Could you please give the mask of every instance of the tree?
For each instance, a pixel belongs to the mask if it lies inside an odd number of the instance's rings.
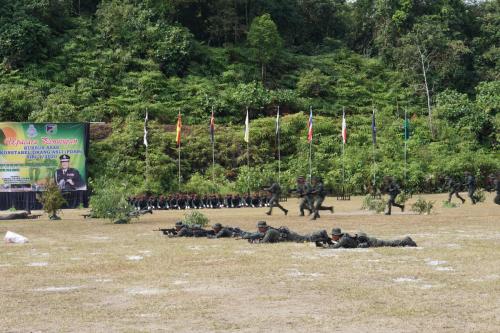
[[[309,71],[305,72],[301,75],[297,84],[297,89],[300,94],[305,97],[318,97],[322,96],[327,95],[330,78],[322,73],[319,69],[316,68]]]
[[[193,35],[186,28],[175,26],[167,26],[159,29],[158,38],[154,45],[155,59],[159,62],[161,71],[167,75],[178,74],[183,74],[192,56],[192,52],[194,47]]]
[[[261,70],[261,79],[264,84],[265,79],[266,67],[274,60],[273,59],[279,55],[283,42],[280,36],[277,28],[270,15],[269,14],[265,14],[253,19],[248,35],[248,41],[254,52],[254,55],[260,64]]]
[[[450,39],[447,27],[442,24],[439,17],[435,16],[423,16],[418,21],[410,32],[401,38],[401,45],[398,50],[398,58],[402,69],[408,72],[416,83],[417,88],[421,88],[425,93],[428,115],[429,128],[433,136],[435,135],[432,119],[432,101],[434,90],[436,86],[442,89],[446,87],[447,80],[452,81],[462,75],[464,71],[462,57],[470,52],[463,41]]]

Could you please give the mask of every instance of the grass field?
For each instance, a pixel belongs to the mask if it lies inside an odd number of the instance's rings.
[[[177,211],[156,212],[128,225],[115,225],[103,220],[81,220],[82,210],[69,210],[62,213],[63,220],[54,222],[48,220],[0,221],[0,232],[3,236],[8,229],[30,238],[30,244],[0,244],[0,332],[314,332],[500,332],[500,206],[494,205],[490,194],[485,203],[472,206],[469,202],[457,208],[442,208],[445,194],[425,196],[436,201],[437,210],[433,215],[425,216],[395,210],[392,216],[375,215],[360,210],[362,198],[356,197],[349,201],[337,201],[329,197],[326,202],[335,205],[335,214],[325,213],[316,222],[299,217],[294,198],[284,204],[291,211],[287,218],[277,209],[271,217],[264,215],[265,209],[203,210],[211,221],[253,230],[257,221],[262,219],[274,226],[286,225],[299,233],[339,227],[348,232],[363,231],[380,238],[389,239],[409,235],[419,244],[418,248],[385,248],[342,250],[318,249],[310,244],[285,243],[266,245],[231,239],[172,239],[152,230],[170,226],[185,213]]]

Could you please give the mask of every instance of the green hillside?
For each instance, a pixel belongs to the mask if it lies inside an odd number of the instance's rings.
[[[422,0],[275,0],[154,0],[138,1],[0,0],[0,121],[85,121],[110,123],[113,129],[110,135],[93,140],[90,151],[90,177],[97,183],[103,178],[130,186],[132,192],[158,192],[177,191],[177,152],[174,127],[179,111],[186,126],[182,139],[181,162],[183,191],[207,191],[238,192],[257,189],[278,173],[275,118],[278,105],[283,116],[281,132],[282,182],[291,186],[296,176],[308,174],[307,123],[311,107],[314,115],[313,174],[323,175],[328,186],[335,189],[342,182],[342,164],[345,169],[345,180],[356,193],[370,190],[374,172],[378,184],[385,175],[394,175],[414,191],[437,191],[446,174],[460,175],[466,170],[474,172],[482,183],[488,174],[500,168],[498,144],[500,137],[500,1]],[[216,121],[216,170],[212,173],[212,152],[207,124],[213,108]],[[406,180],[403,159],[403,119],[406,111],[411,123]],[[249,157],[243,139],[243,126],[247,106],[251,120]],[[347,118],[348,140],[343,158],[340,132],[343,107]],[[143,143],[143,120],[147,109],[150,120],[148,159]],[[376,110],[377,144],[373,155],[371,124],[372,110]]]

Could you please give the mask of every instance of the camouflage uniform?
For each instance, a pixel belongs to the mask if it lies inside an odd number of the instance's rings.
[[[312,187],[308,182],[304,182],[304,178],[300,176],[297,180],[297,188],[298,189],[294,190],[300,198],[299,205],[300,216],[304,216],[304,210],[306,209],[310,211],[309,215],[312,213],[313,209],[313,202]]]
[[[415,247],[418,245],[408,236],[402,239],[390,240],[381,240],[373,237],[369,237],[364,233],[358,233],[357,238],[359,243],[358,247],[362,248],[375,247],[402,247],[406,246],[411,247]]]
[[[213,227],[214,231],[214,235],[209,235],[210,238],[227,238],[241,236],[244,232],[240,229],[236,227],[237,228],[229,227],[223,227],[220,223],[216,223]]]
[[[476,198],[474,197],[474,193],[476,190],[476,182],[475,178],[472,174],[468,173],[466,175],[466,181],[465,185],[467,186],[468,191],[468,195],[472,202],[472,204],[476,204]]]
[[[10,220],[21,219],[25,219],[29,218],[30,213],[25,211],[21,212],[19,212],[11,213],[7,215],[3,216],[0,216],[0,220]]]
[[[451,202],[451,197],[452,199],[453,194],[462,201],[463,204],[465,201],[459,194],[459,193],[461,186],[460,182],[456,182],[452,177],[449,177],[446,184],[449,190],[449,193],[448,202]]]
[[[280,186],[277,183],[273,183],[271,187],[264,190],[271,192],[271,197],[269,201],[269,211],[265,214],[270,215],[272,214],[272,210],[275,206],[279,208],[287,215],[288,211],[280,205],[279,201],[281,190]]]
[[[357,238],[353,237],[346,233],[342,233],[340,228],[335,228],[333,229],[332,230],[332,235],[336,236],[340,236],[340,240],[339,238],[337,242],[328,245],[328,248],[334,249],[341,248],[357,248],[359,244]]]
[[[331,206],[322,206],[323,203],[326,197],[326,192],[324,189],[323,183],[319,180],[318,179],[316,183],[315,183],[313,191],[310,193],[315,195],[316,196],[313,209],[314,213],[312,220],[314,220],[320,217],[319,212],[321,210],[330,210],[331,213],[333,213],[333,207]]]
[[[394,206],[399,207],[403,212],[404,210],[404,205],[400,205],[395,202],[395,200],[398,194],[401,193],[399,186],[397,185],[395,181],[391,180],[391,181],[387,189],[388,195],[389,193],[388,210],[386,214],[387,215],[391,215],[391,207]]]
[[[193,230],[189,227],[186,225],[184,225],[182,221],[178,221],[177,223],[176,221],[175,228],[177,229],[177,233],[172,237],[193,237]]]

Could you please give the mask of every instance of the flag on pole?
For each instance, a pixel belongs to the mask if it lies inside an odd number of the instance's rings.
[[[144,123],[144,133],[143,142],[146,148],[148,147],[147,135],[148,133],[147,129],[148,117],[148,112],[146,109],[146,113]]]
[[[249,118],[248,107],[247,110],[245,124],[244,137],[244,141],[248,143],[249,141]]]
[[[372,140],[374,146],[376,143],[376,126],[375,113],[375,109],[373,109],[372,120],[371,129],[372,127]]]
[[[310,109],[310,115],[308,125],[308,135],[307,140],[308,138],[308,142],[311,142],[313,138],[313,121],[312,106]]]
[[[212,144],[214,142],[215,128],[215,123],[214,112],[212,109],[212,112],[210,120],[210,140]]]
[[[276,120],[276,137],[279,133],[280,125],[280,120],[279,107],[278,105]]]
[[[343,111],[342,126],[342,136],[343,144],[346,144],[347,138],[347,129],[345,115],[345,111]]]
[[[179,111],[178,117],[176,131],[176,141],[177,145],[180,145],[181,141],[181,132],[182,126],[181,115]]]
[[[403,125],[404,133],[404,139],[407,140],[410,138],[410,122],[406,115],[406,111],[405,113],[405,117]]]

